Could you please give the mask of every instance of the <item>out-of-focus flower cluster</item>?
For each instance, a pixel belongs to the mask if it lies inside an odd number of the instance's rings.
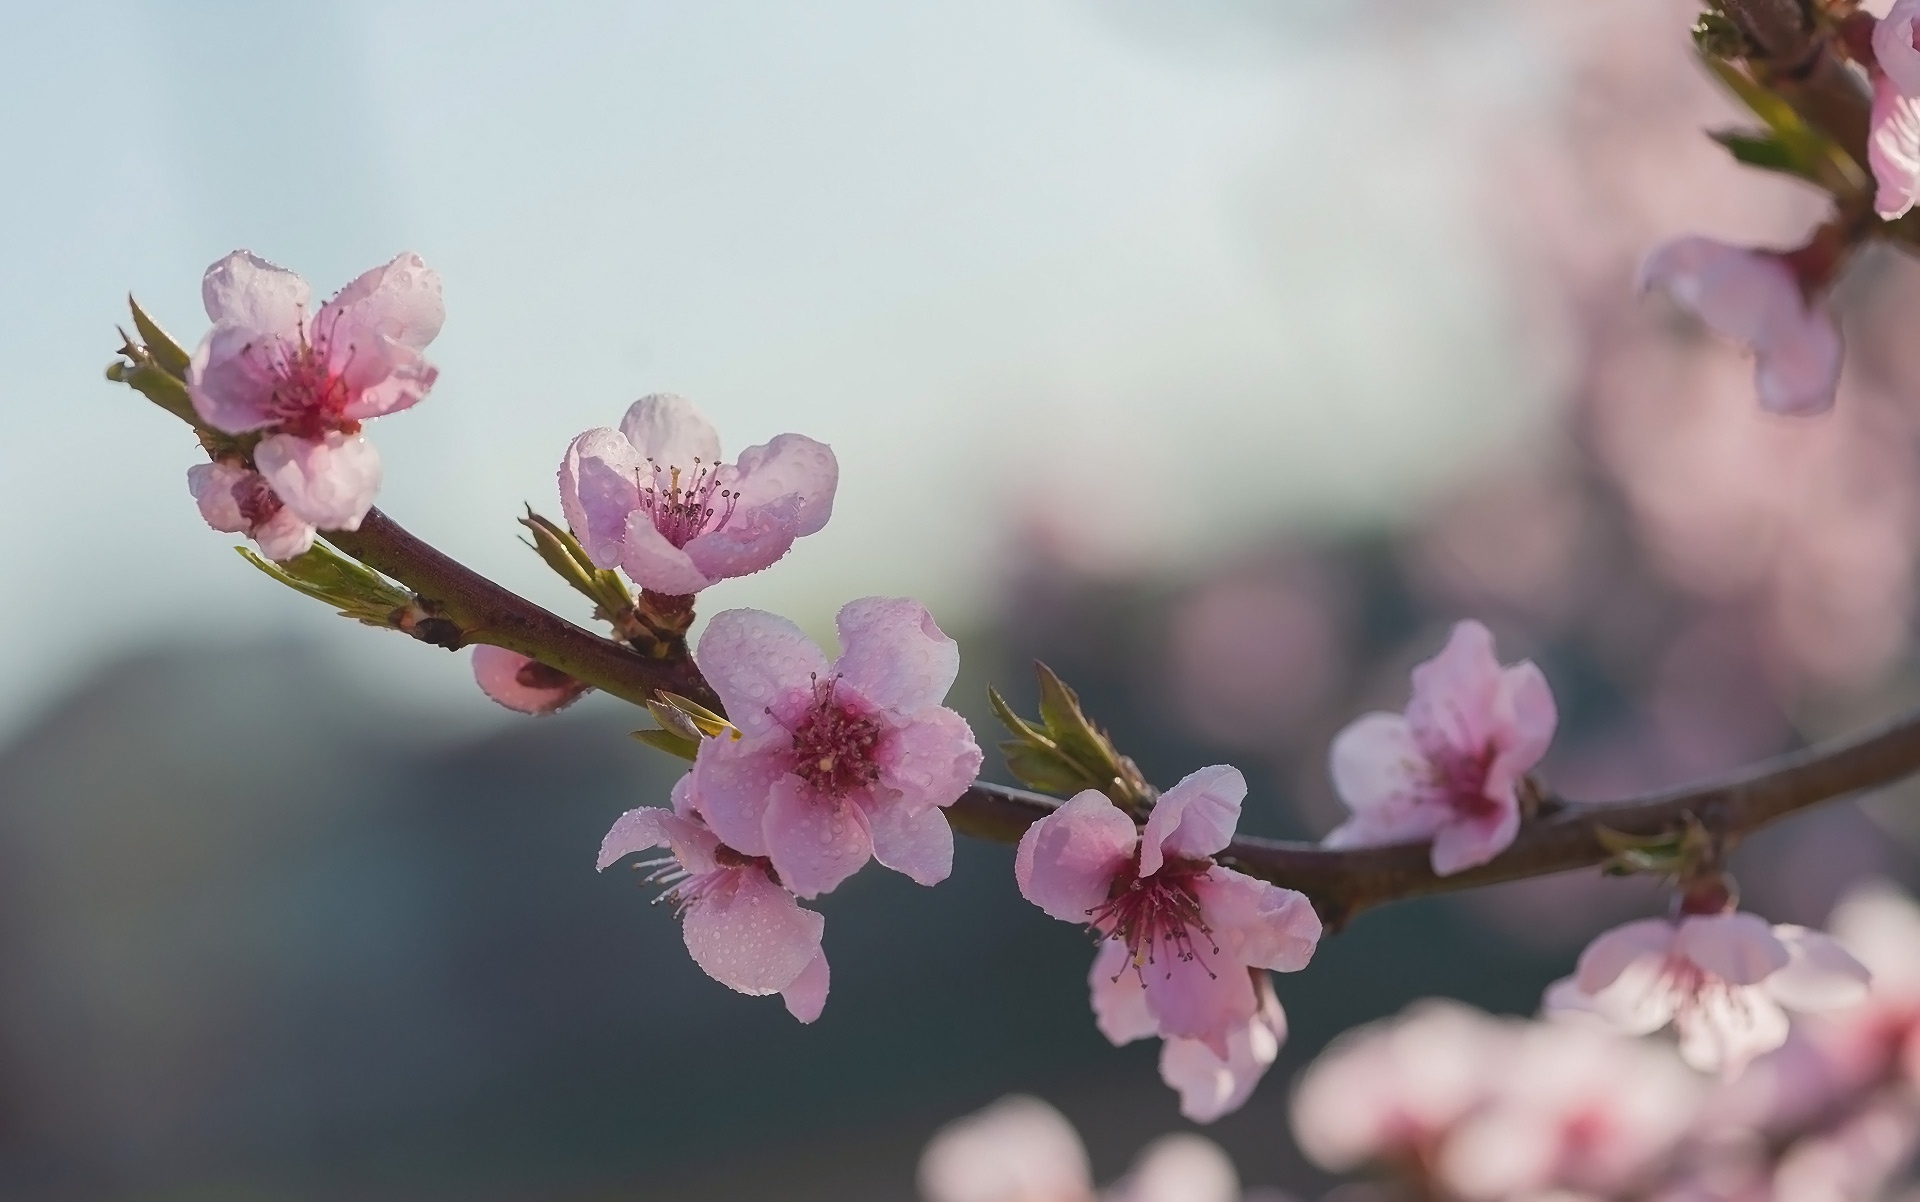
[[[1292,1121],[1299,1145],[1322,1168],[1343,1173],[1363,1169],[1405,1183],[1417,1197],[1482,1202],[1563,1199],[1723,1202],[1867,1202],[1892,1196],[1920,1143],[1920,908],[1893,890],[1878,885],[1855,893],[1834,914],[1834,936],[1876,974],[1876,989],[1863,1001],[1800,1021],[1787,1041],[1755,1060],[1739,1078],[1717,1079],[1694,1073],[1669,1044],[1628,1036],[1576,1013],[1534,1021],[1496,1017],[1447,1001],[1423,1001],[1396,1018],[1348,1033],[1300,1076]]]

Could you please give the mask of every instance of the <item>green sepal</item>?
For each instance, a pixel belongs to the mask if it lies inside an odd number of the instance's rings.
[[[415,602],[413,594],[323,543],[316,543],[310,550],[290,560],[276,562],[265,559],[247,546],[235,549],[255,567],[290,588],[335,607],[341,615],[375,626],[397,629],[397,615],[408,612]]]
[[[526,516],[518,521],[532,533],[528,543],[546,564],[570,586],[593,601],[609,620],[633,605],[632,593],[616,571],[598,568],[571,532],[534,511],[528,505]]]
[[[723,717],[686,697],[664,690],[656,690],[655,697],[660,705],[674,712],[673,720],[661,719],[664,725],[678,727],[681,722],[689,724],[702,736],[712,738],[727,732],[734,741],[741,737],[741,732]],[[655,702],[650,701],[647,708],[654,712]]]
[[[1634,836],[1603,826],[1596,826],[1595,837],[1612,855],[1602,866],[1602,871],[1608,875],[1619,876],[1647,873],[1676,877],[1682,872],[1691,849],[1688,831],[1684,829],[1653,836]]]
[[[1734,159],[1743,165],[1784,174],[1818,185],[1822,183],[1817,162],[1806,161],[1786,142],[1772,133],[1736,130],[1709,131],[1709,137],[1727,149]]]
[[[671,730],[665,729],[646,729],[631,732],[631,737],[641,742],[680,758],[691,761],[696,758],[699,747],[698,739],[689,739]]]
[[[197,428],[200,424],[184,382],[162,369],[148,353],[146,349],[123,334],[122,360],[109,364],[105,373],[108,380],[130,386],[168,413]]]
[[[1087,718],[1075,693],[1045,664],[1035,663],[1040,695],[1038,722],[1018,716],[997,690],[989,688],[989,701],[996,715],[1014,737],[999,744],[1014,777],[1031,788],[1061,796],[1095,788],[1140,817],[1150,808],[1155,794],[1132,761],[1118,752],[1107,735]]]
[[[160,370],[184,383],[186,379],[190,360],[188,353],[163,330],[141,307],[130,294],[128,302],[134,324],[152,361]]]
[[[1862,192],[1868,181],[1861,167],[1848,153],[1801,117],[1786,101],[1733,64],[1713,54],[1701,54],[1701,60],[1708,70],[1764,124],[1772,141],[1778,144],[1777,151],[1749,145],[1748,149],[1774,161],[1749,164],[1765,169],[1782,171],[1837,194]],[[1728,147],[1741,162],[1740,152],[1726,141],[1727,134],[1714,134],[1715,140]],[[1749,140],[1761,140],[1767,136],[1744,132],[1733,136]],[[1792,166],[1775,166],[1781,160]]]

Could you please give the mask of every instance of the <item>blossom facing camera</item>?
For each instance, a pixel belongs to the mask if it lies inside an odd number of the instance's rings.
[[[1458,622],[1441,654],[1413,669],[1411,698],[1404,714],[1372,713],[1355,720],[1336,737],[1330,751],[1331,772],[1337,793],[1354,815],[1325,838],[1325,845],[1337,848],[1432,840],[1431,865],[1436,874],[1447,875],[1487,862],[1514,841],[1521,820],[1519,790],[1526,775],[1545,754],[1557,722],[1557,708],[1543,673],[1529,661],[1503,667],[1496,657],[1492,634],[1477,621]]]
[[[696,964],[712,978],[744,995],[762,996],[780,992],[790,1013],[802,1023],[811,1023],[822,1013],[829,986],[829,971],[821,944],[825,918],[802,907],[780,883],[766,857],[745,855],[721,843],[699,814],[691,772],[673,790],[673,809],[641,806],[622,815],[605,836],[596,865],[602,871],[632,853],[665,847],[669,854],[640,864],[651,871],[646,880],[667,886],[659,899],[672,905],[683,922],[683,941]]]
[[[1647,1034],[1672,1024],[1678,1032],[1680,1057],[1697,1069],[1734,1076],[1754,1057],[1784,1044],[1790,1027],[1785,1010],[1815,1012],[1849,1007],[1867,997],[1869,971],[1834,939],[1820,932],[1793,925],[1770,925],[1755,915],[1738,911],[1631,922],[1602,934],[1581,954],[1575,974],[1549,987],[1544,1004],[1550,1012],[1588,1012],[1632,1034]]]
[[[476,682],[489,698],[508,709],[534,715],[552,713],[572,703],[591,688],[587,684],[519,653],[482,643],[474,648],[472,664]]]
[[[716,614],[699,640],[696,662],[722,701],[740,736],[703,740],[694,766],[703,813],[720,839],[747,855],[767,857],[785,886],[804,899],[833,890],[872,858],[926,886],[944,880],[951,871],[954,838],[941,809],[957,801],[977,776],[983,756],[966,721],[941,703],[959,671],[959,649],[917,601],[875,597],[849,602],[837,615],[842,654],[832,663],[793,623],[769,613],[742,609]]]
[[[1745,345],[1754,356],[1757,397],[1765,411],[1786,415],[1811,415],[1826,412],[1834,404],[1844,352],[1838,327],[1823,307],[1811,304],[1793,267],[1778,253],[1733,246],[1702,237],[1683,237],[1662,245],[1651,253],[1641,268],[1642,288],[1660,288],[1717,333]]]
[[[312,548],[316,528],[289,509],[258,472],[225,462],[209,462],[188,468],[188,487],[205,522],[216,531],[239,533],[254,540],[265,557],[279,562],[295,558]]]
[[[229,434],[264,433],[253,452],[255,466],[287,508],[303,521],[322,529],[356,530],[372,503],[382,477],[378,453],[360,432],[363,421],[410,407],[427,394],[437,373],[421,354],[445,321],[439,276],[410,251],[358,277],[312,315],[310,286],[303,278],[244,251],[235,251],[210,267],[203,280],[203,302],[214,325],[191,356],[186,383],[195,411],[206,424]]]
[[[618,429],[596,428],[579,435],[569,447],[558,476],[565,517],[591,559],[602,569],[621,568],[642,588],[666,595],[693,595],[717,581],[763,571],[785,555],[796,538],[818,532],[830,517],[838,476],[837,460],[827,445],[791,432],[743,452],[736,463],[723,463],[718,433],[692,403],[678,396],[657,393],[633,403]]]

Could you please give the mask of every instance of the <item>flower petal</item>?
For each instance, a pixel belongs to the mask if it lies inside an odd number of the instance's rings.
[[[1872,980],[1869,970],[1836,940],[1824,933],[1785,923],[1772,928],[1791,956],[1788,965],[1766,978],[1765,987],[1773,997],[1787,1007],[1804,1013],[1840,1009],[1857,1004],[1867,996]]]
[[[1675,931],[1673,924],[1661,919],[1647,919],[1630,922],[1601,934],[1581,954],[1574,979],[1585,994],[1594,995],[1614,984],[1629,967],[1663,961],[1674,941]]]
[[[617,431],[605,427],[589,430],[577,436],[569,446],[558,473],[560,496],[565,519],[591,560],[602,569],[619,566],[627,532],[629,516],[639,507],[638,474],[644,470],[644,462],[628,440]]]
[[[195,349],[189,361],[187,386],[196,414],[209,425],[233,435],[271,426],[278,418],[272,400],[279,379],[272,365],[282,353],[277,335],[258,333],[240,325],[216,325]]]
[[[965,719],[950,709],[935,707],[920,711],[911,720],[885,734],[874,755],[881,772],[879,788],[897,795],[900,802],[918,805],[946,806],[957,800],[977,778],[984,758]]]
[[[775,505],[747,512],[736,511],[723,527],[689,538],[683,549],[687,560],[709,584],[756,573],[779,561],[791,548],[794,538],[791,525]]]
[[[803,1024],[811,1024],[822,1013],[829,989],[830,975],[827,961],[823,950],[816,953],[805,969],[782,991],[783,1000],[789,1013]]]
[[[774,784],[790,774],[791,758],[777,747],[769,747],[765,741],[735,740],[725,735],[701,741],[693,771],[699,811],[726,844],[748,855],[767,855],[764,823],[767,805]]]
[[[251,523],[241,514],[235,488],[253,474],[246,469],[223,463],[211,462],[192,465],[187,472],[188,487],[204,520],[212,530],[233,533],[246,533]]]
[[[873,842],[862,807],[849,798],[832,798],[819,794],[790,774],[776,781],[769,793],[763,827],[766,850],[782,883],[799,898],[808,899],[828,893],[859,870],[873,854]]]
[[[210,266],[203,277],[202,296],[208,317],[217,325],[236,326],[249,334],[298,339],[311,299],[311,288],[302,277],[243,250],[236,250]]]
[[[1164,1082],[1179,1092],[1181,1113],[1193,1122],[1208,1123],[1240,1108],[1276,1059],[1287,1032],[1285,1016],[1269,985],[1262,984],[1260,1005],[1256,1013],[1228,1036],[1223,1054],[1201,1040],[1175,1038],[1167,1040],[1160,1059],[1160,1071]]]
[[[1510,792],[1502,802],[1489,799],[1487,810],[1459,816],[1442,823],[1434,835],[1430,863],[1436,875],[1447,876],[1490,861],[1513,842],[1518,832],[1520,818],[1517,800]]]
[[[708,574],[697,565],[687,549],[674,546],[659,530],[651,514],[643,509],[634,509],[627,516],[619,565],[638,586],[655,592],[675,596],[694,595],[714,583],[726,573]]]
[[[1357,813],[1393,806],[1406,808],[1419,797],[1431,774],[1431,767],[1415,741],[1405,716],[1375,711],[1352,721],[1335,738],[1328,753],[1334,788],[1347,808]],[[1410,838],[1426,838],[1432,831],[1424,829]]]
[[[785,523],[793,536],[805,536],[819,531],[829,519],[837,486],[838,472],[837,459],[828,445],[800,435],[788,433],[777,436],[766,445],[752,447],[741,454],[732,486],[738,493],[737,511],[753,511],[765,506],[780,504]]]
[[[715,428],[693,403],[679,395],[662,393],[644,396],[631,405],[621,421],[620,430],[642,459],[663,468],[678,467],[688,473],[698,464],[717,469],[721,462],[721,445]]]
[[[603,839],[596,863],[597,870],[602,871],[630,854],[657,847],[668,847],[684,869],[693,874],[710,873],[718,867],[714,854],[719,842],[712,833],[695,821],[659,806],[642,806],[626,812],[617,819]]]
[[[1188,774],[1157,799],[1142,832],[1140,850],[1140,876],[1156,874],[1166,858],[1204,859],[1224,849],[1231,841],[1247,791],[1246,779],[1238,769],[1227,765],[1212,765]]]
[[[1258,968],[1289,972],[1301,970],[1309,963],[1322,933],[1322,923],[1306,895],[1265,882],[1226,867],[1214,866],[1196,881],[1195,887],[1208,927],[1228,960]]]
[[[1221,1057],[1227,1055],[1229,1035],[1253,1016],[1258,1006],[1252,972],[1223,954],[1214,954],[1203,932],[1194,932],[1192,949],[1187,955],[1164,940],[1149,949],[1149,960],[1140,968],[1150,1004],[1163,1036],[1201,1039]]]
[[[313,324],[316,332],[334,342],[370,337],[385,339],[415,351],[423,350],[439,333],[446,319],[441,277],[415,252],[401,252],[386,264],[370,269],[342,288],[323,308]]]
[[[919,884],[931,886],[945,880],[951,873],[954,850],[953,834],[943,811],[939,808],[892,801],[863,807],[872,844],[872,854],[883,866],[902,873]]]
[[[942,632],[927,609],[917,601],[903,598],[869,597],[846,603],[835,618],[842,648],[834,670],[875,707],[904,718],[941,703],[958,675],[960,657],[957,643]]]
[[[1673,953],[1687,959],[1706,972],[1730,984],[1742,986],[1756,984],[1787,966],[1791,958],[1786,946],[1766,921],[1753,914],[1737,911],[1723,914],[1687,917],[1680,922],[1672,946]]]
[[[1883,220],[1895,220],[1913,208],[1920,191],[1920,100],[1902,93],[1890,76],[1884,75],[1874,81],[1868,150],[1871,169],[1877,184],[1874,210]]]
[[[1055,1109],[1038,1099],[1018,1095],[1003,1098],[981,1111],[946,1125],[930,1142],[920,1160],[918,1178],[920,1194],[929,1202],[1072,1202],[1094,1198],[1092,1170],[1074,1127]]]
[[[782,724],[797,722],[811,700],[812,678],[827,679],[832,673],[821,650],[791,621],[763,611],[736,608],[713,616],[698,642],[697,663],[721,699],[731,722],[751,738],[787,728]]]
[[[1693,1006],[1680,1010],[1675,1019],[1681,1058],[1690,1066],[1705,1072],[1719,1071],[1726,1079],[1737,1075],[1753,1057],[1782,1046],[1789,1032],[1789,1022],[1783,1010],[1763,990],[1752,988],[1708,990],[1698,995]]]
[[[286,434],[269,435],[254,448],[255,466],[287,508],[303,520],[323,530],[356,530],[375,499],[383,475],[378,451],[364,436],[329,433],[320,441],[309,441]]]
[[[1544,673],[1529,660],[1502,669],[1499,711],[1501,715],[1497,763],[1489,770],[1489,777],[1511,784],[1535,767],[1545,755],[1557,726],[1557,707]]]
[[[1099,1030],[1115,1047],[1158,1034],[1158,1024],[1149,1006],[1141,974],[1135,970],[1126,946],[1118,939],[1106,939],[1100,944],[1089,973],[1090,1002]]]
[[[1920,16],[1920,0],[1895,0],[1887,12],[1875,25],[1872,35],[1874,58],[1887,79],[1902,93],[1909,96],[1920,96],[1920,52],[1915,43],[1915,22]]]
[[[489,698],[508,709],[535,715],[555,712],[581,697],[589,688],[584,683],[548,669],[526,656],[503,648],[482,644],[474,647],[472,667],[476,681]]]
[[[278,511],[250,532],[264,558],[282,562],[298,557],[312,548],[317,529],[283,505]]]
[[[1016,853],[1015,874],[1021,894],[1056,920],[1086,924],[1092,912],[1106,901],[1115,878],[1129,867],[1139,836],[1133,822],[1098,790],[1082,791],[1033,824],[1023,834]]]
[[[686,947],[696,963],[714,979],[739,992],[757,996],[779,992],[791,986],[819,955],[825,918],[798,905],[792,895],[771,881],[761,867],[722,869],[733,880],[697,897],[686,909],[683,934]]]
[[[1405,715],[1414,741],[1430,760],[1451,753],[1464,753],[1477,757],[1491,743],[1502,690],[1502,670],[1495,653],[1493,635],[1482,623],[1465,619],[1455,625],[1445,646],[1437,656],[1416,666],[1411,673],[1412,693]]]
[[[1159,1137],[1144,1149],[1122,1182],[1108,1195],[1112,1202],[1241,1202],[1239,1178],[1228,1155],[1212,1142],[1192,1133],[1178,1133]],[[1206,1122],[1239,1106],[1237,1102],[1204,1119],[1184,1107],[1187,1099],[1183,1092],[1183,1113],[1195,1121]]]

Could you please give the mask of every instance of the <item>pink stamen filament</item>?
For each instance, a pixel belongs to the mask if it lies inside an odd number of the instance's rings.
[[[814,702],[793,732],[793,772],[819,793],[838,796],[875,782],[881,773],[876,757],[882,733],[881,726],[852,705],[838,702],[835,696],[836,677],[822,682],[816,676],[812,686]]]
[[[1105,903],[1089,911],[1089,926],[1102,938],[1117,938],[1128,948],[1131,966],[1144,982],[1146,967],[1159,963],[1155,946],[1163,946],[1170,961],[1201,962],[1210,977],[1218,975],[1204,961],[1195,935],[1204,936],[1210,955],[1218,956],[1220,949],[1213,941],[1192,882],[1213,866],[1207,861],[1167,860],[1156,874],[1143,878],[1138,875],[1138,852],[1130,870],[1117,876]],[[1171,962],[1165,972],[1171,977]]]
[[[671,465],[664,466],[650,459],[651,481],[643,474],[636,479],[640,492],[640,506],[652,516],[656,528],[674,547],[683,547],[698,535],[724,528],[733,515],[739,499],[738,491],[721,487],[718,465],[706,464],[696,457],[690,470]]]

